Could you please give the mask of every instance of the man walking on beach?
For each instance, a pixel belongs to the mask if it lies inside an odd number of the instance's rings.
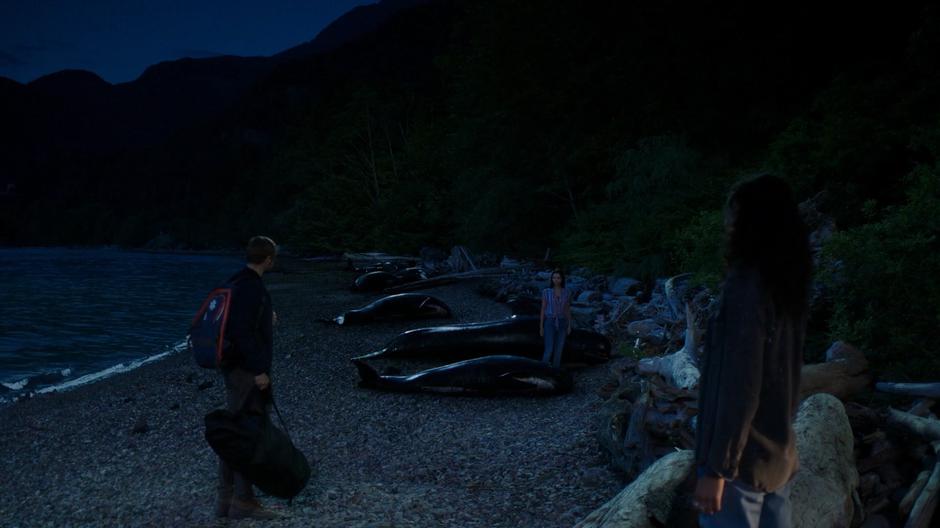
[[[231,350],[226,352],[221,369],[224,381],[228,411],[267,415],[271,400],[271,385],[270,374],[272,359],[274,314],[270,297],[262,280],[264,273],[272,269],[277,255],[277,247],[273,240],[264,236],[252,237],[247,246],[247,265],[229,279],[233,292],[229,316],[226,327],[226,336],[231,343]],[[252,483],[239,473],[234,471],[220,458],[218,497],[216,517],[267,519],[279,518],[278,514],[264,508],[254,495]]]

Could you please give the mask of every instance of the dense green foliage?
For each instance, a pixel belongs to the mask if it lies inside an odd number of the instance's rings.
[[[769,168],[790,180],[800,200],[829,191],[821,207],[841,230],[825,250],[826,297],[821,301],[833,319],[816,330],[857,343],[883,366],[938,367],[928,353],[940,346],[937,240],[940,97],[940,16],[925,6],[829,8],[790,3],[778,12],[673,2],[619,2],[587,4],[559,0],[529,4],[486,1],[442,1],[400,14],[382,29],[336,51],[279,66],[244,102],[214,123],[197,126],[146,152],[76,159],[63,155],[42,162],[45,191],[4,212],[2,236],[14,243],[108,243],[194,247],[237,245],[256,232],[266,232],[302,253],[372,250],[416,252],[422,247],[463,243],[479,250],[541,256],[548,247],[561,263],[647,278],[691,270],[713,286],[720,279],[722,207],[729,186],[748,173]]]
[[[876,211],[877,205],[871,201],[863,210],[873,221],[839,233],[833,239],[826,249],[827,264],[823,269],[822,279],[831,290],[835,308],[831,323],[834,335],[864,347],[878,364],[905,375],[936,376],[938,363],[936,346],[940,341],[940,283],[937,279],[940,259],[940,166],[919,166],[908,178],[908,196],[905,203]]]

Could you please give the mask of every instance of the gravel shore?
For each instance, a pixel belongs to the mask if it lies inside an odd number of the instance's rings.
[[[608,377],[606,365],[576,369],[574,392],[551,398],[494,398],[385,393],[357,388],[358,375],[349,358],[377,349],[403,330],[439,324],[434,320],[341,328],[316,322],[372,301],[376,296],[349,292],[347,286],[355,277],[336,263],[287,262],[283,272],[264,276],[279,316],[273,373],[275,396],[294,441],[315,467],[311,481],[289,508],[284,500],[262,497],[263,502],[286,515],[284,519],[269,522],[216,520],[213,516],[217,460],[203,438],[203,415],[223,403],[222,383],[214,372],[198,368],[184,352],[121,375],[67,392],[44,395],[0,408],[0,526],[102,526],[493,527],[569,527],[615,495],[624,485],[619,475],[610,471],[594,436],[595,413],[601,402],[596,392]],[[428,289],[455,311],[455,322],[487,321],[509,316],[509,309],[478,294],[473,282]],[[406,373],[431,365],[404,361],[377,363],[380,369],[393,364]]]

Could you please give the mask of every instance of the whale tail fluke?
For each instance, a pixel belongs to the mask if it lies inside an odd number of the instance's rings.
[[[379,380],[379,375],[377,371],[364,362],[357,359],[352,360],[358,371],[360,378],[359,387],[376,387]]]
[[[370,353],[359,356],[354,357],[351,359],[355,362],[359,360],[363,360],[373,358],[380,357],[384,354],[385,350],[384,349],[376,351]]]

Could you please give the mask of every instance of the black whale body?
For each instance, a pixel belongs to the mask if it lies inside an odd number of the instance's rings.
[[[427,392],[464,395],[527,395],[531,396],[560,394],[570,391],[573,385],[571,373],[539,361],[517,356],[498,355],[482,357],[458,362],[426,370],[409,375],[380,375],[363,361],[353,359],[360,376],[359,387],[402,392]]]
[[[367,292],[380,291],[386,288],[415,281],[426,279],[427,277],[423,269],[416,267],[413,267],[393,272],[383,271],[372,271],[359,276],[354,282],[352,286],[352,290],[362,292]]]
[[[495,355],[512,355],[541,360],[544,349],[544,340],[539,334],[539,317],[514,316],[507,319],[496,321],[450,325],[409,330],[392,339],[383,349],[355,359],[376,358],[419,358],[444,359],[453,361]],[[612,344],[607,337],[592,331],[576,329],[567,337],[562,357],[562,362],[597,364],[609,360]],[[545,324],[553,324],[549,319]]]
[[[447,318],[453,316],[450,308],[441,300],[431,295],[419,293],[402,293],[381,298],[361,308],[348,311],[333,320],[339,325],[361,324],[376,321],[383,321],[407,319]]]
[[[541,299],[529,296],[513,296],[506,300],[505,304],[512,310],[512,314],[518,316],[526,316],[539,315],[541,308]]]

